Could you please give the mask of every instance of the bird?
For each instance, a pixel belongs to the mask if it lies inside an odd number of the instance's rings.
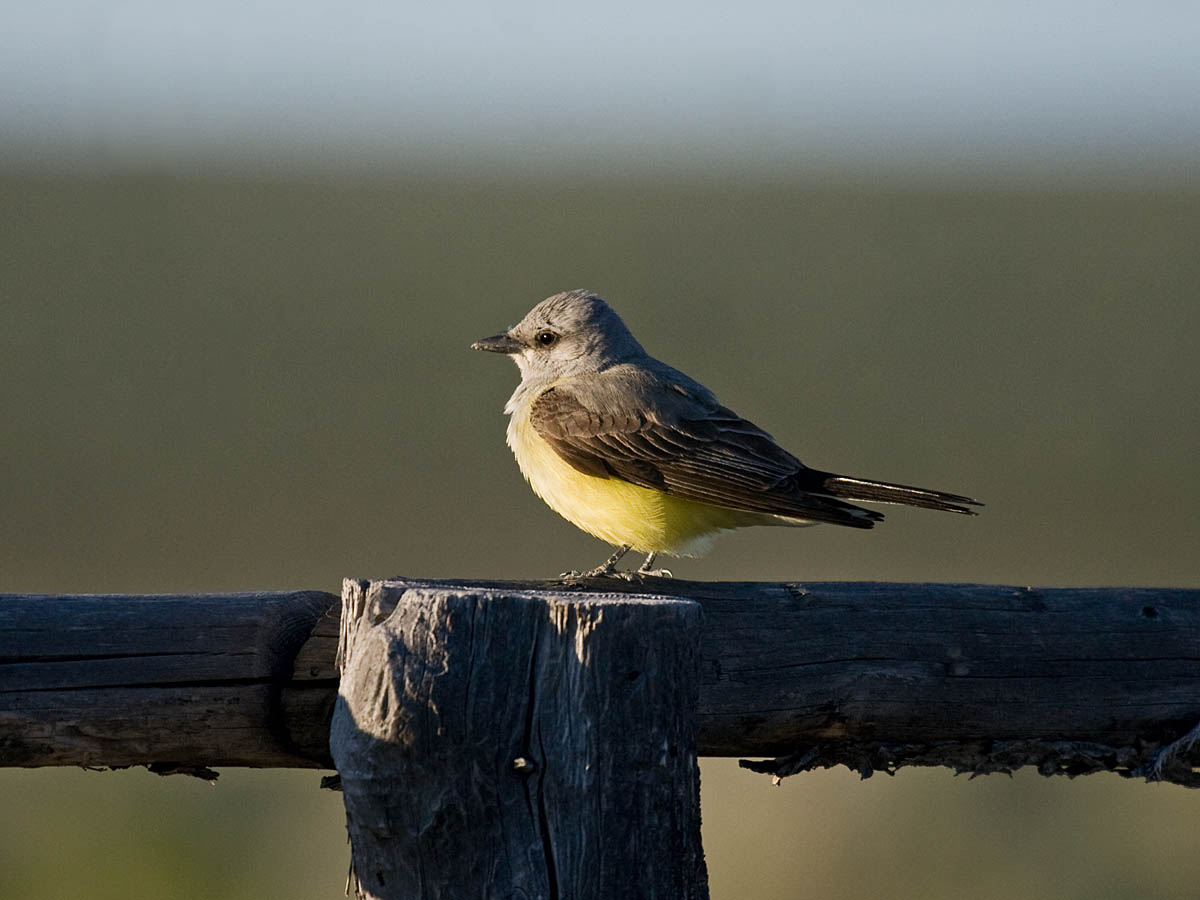
[[[597,569],[561,573],[568,580],[600,577],[641,578],[672,575],[670,570],[653,568],[658,556],[695,557],[705,553],[719,534],[751,525],[802,526],[829,524],[870,530],[884,515],[857,502],[899,504],[974,516],[980,502],[963,495],[838,474],[807,467],[763,430],[721,404],[707,387],[648,354],[606,300],[581,288],[556,294],[535,305],[515,327],[473,343],[470,348],[507,355],[516,362],[522,379],[503,410],[508,414],[507,443],[532,490],[553,510],[584,531],[616,548]],[[631,550],[647,555],[635,572],[617,572],[617,563]]]

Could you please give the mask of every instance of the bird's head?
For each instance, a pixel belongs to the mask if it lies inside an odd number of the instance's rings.
[[[551,296],[538,304],[517,324],[503,333],[472,343],[472,349],[503,353],[513,357],[526,381],[547,381],[570,376],[598,372],[616,363],[644,356],[644,351],[617,314],[603,299],[585,290],[573,290]]]

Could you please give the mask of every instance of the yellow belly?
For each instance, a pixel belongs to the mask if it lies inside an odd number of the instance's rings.
[[[696,556],[705,552],[715,537],[723,531],[754,524],[785,524],[774,517],[714,506],[684,499],[635,485],[618,478],[600,478],[580,472],[560,457],[529,423],[528,406],[513,411],[508,428],[507,439],[522,472],[536,494],[555,511],[582,530],[612,545],[624,545],[643,553],[664,553],[676,556]]]

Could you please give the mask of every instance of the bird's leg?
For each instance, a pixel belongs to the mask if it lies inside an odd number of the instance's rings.
[[[571,571],[562,573],[559,577],[565,580],[571,581],[596,577],[620,577],[620,573],[616,573],[615,568],[620,559],[630,550],[629,545],[620,545],[601,567],[585,572]]]
[[[613,553],[602,566],[585,573],[586,577],[608,577],[613,575],[617,564],[620,560],[630,549],[629,545],[620,545]]]
[[[673,577],[671,571],[667,569],[651,569],[658,553],[650,552],[636,573],[640,576]]]

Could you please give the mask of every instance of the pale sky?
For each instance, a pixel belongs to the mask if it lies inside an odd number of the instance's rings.
[[[1050,165],[1161,169],[1200,174],[1200,2],[1186,2],[894,2],[826,3],[744,2],[727,8],[694,2],[569,4],[548,2],[350,3],[39,0],[35,3],[6,1],[0,31],[0,157],[53,160],[184,159],[252,164],[275,161],[477,160],[533,166],[721,159],[738,165],[875,164],[1005,165],[1023,161]]]

